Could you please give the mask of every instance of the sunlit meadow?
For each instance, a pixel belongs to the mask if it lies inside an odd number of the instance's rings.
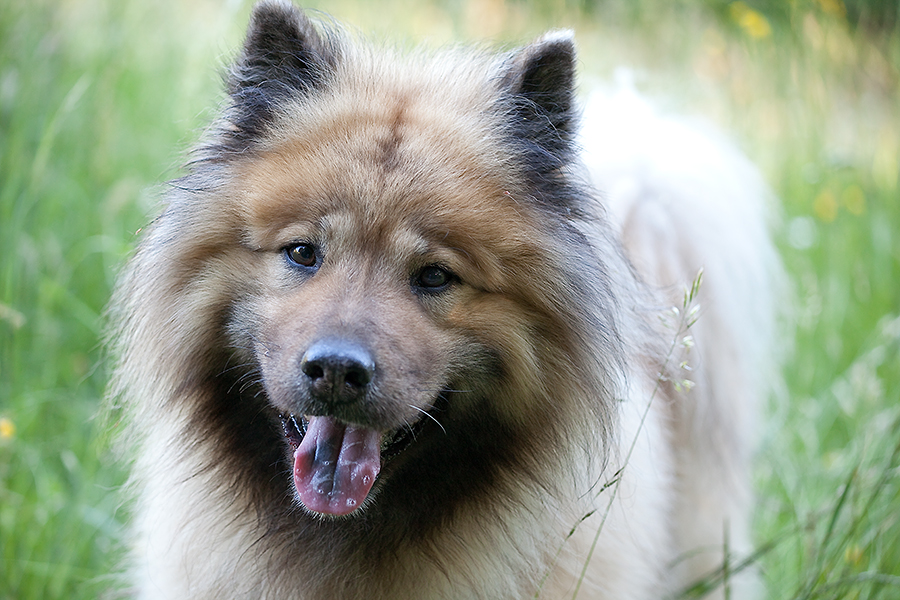
[[[616,79],[625,66],[637,86],[667,111],[704,117],[729,134],[761,167],[780,201],[773,231],[791,279],[783,299],[783,337],[771,350],[784,364],[762,418],[755,475],[758,499],[755,560],[765,580],[767,599],[900,598],[900,206],[897,187],[900,156],[900,55],[896,2],[823,0],[580,0],[466,0],[362,2],[335,1],[310,3],[376,37],[432,44],[490,39],[504,45],[523,42],[552,27],[574,28],[580,46],[583,89]],[[109,443],[116,426],[97,417],[107,375],[102,348],[103,312],[117,269],[155,209],[161,183],[178,172],[180,160],[220,100],[220,71],[236,48],[250,8],[245,1],[6,0],[0,8],[0,598],[88,600],[110,587],[126,536],[127,509],[117,492],[125,473],[113,459]],[[699,597],[701,586],[685,592],[685,597]]]

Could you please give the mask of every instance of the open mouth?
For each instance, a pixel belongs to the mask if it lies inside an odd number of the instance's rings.
[[[373,428],[345,423],[333,417],[323,416],[296,416],[292,414],[281,414],[280,417],[286,440],[293,450],[293,480],[300,500],[307,509],[316,513],[339,516],[349,514],[358,509],[367,498],[384,462],[398,455],[410,445],[423,425],[422,419],[410,426],[385,434]]]

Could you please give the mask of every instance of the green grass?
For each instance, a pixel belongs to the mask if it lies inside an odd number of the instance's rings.
[[[782,331],[792,347],[785,360],[784,381],[768,406],[756,474],[759,503],[756,532],[769,599],[900,598],[900,200],[898,190],[900,140],[900,41],[890,27],[876,27],[857,0],[846,15],[836,1],[759,2],[626,0],[527,3],[480,0],[426,4],[395,0],[387,4],[327,3],[328,12],[380,37],[441,42],[492,37],[506,42],[526,40],[548,27],[575,27],[587,81],[609,77],[620,63],[636,68],[640,86],[672,109],[709,117],[734,136],[764,170],[781,200],[783,223],[774,232],[791,277],[794,302]],[[177,2],[10,0],[0,7],[0,598],[95,598],[109,583],[123,538],[124,515],[116,489],[125,477],[110,456],[108,431],[96,417],[106,378],[101,346],[102,314],[116,270],[154,209],[156,186],[171,176],[219,97],[217,69],[236,48],[247,17],[247,3]]]

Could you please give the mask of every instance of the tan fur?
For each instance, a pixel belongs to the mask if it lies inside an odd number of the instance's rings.
[[[510,62],[471,53],[399,56],[344,41],[326,92],[282,103],[251,152],[201,167],[154,226],[124,276],[113,305],[120,362],[112,392],[126,407],[136,452],[133,485],[136,496],[132,580],[139,598],[458,599],[549,598],[646,599],[665,597],[722,565],[726,531],[730,550],[748,552],[746,476],[751,408],[764,387],[753,384],[764,368],[757,336],[769,327],[768,263],[774,264],[758,204],[765,190],[743,158],[721,150],[743,183],[726,181],[695,158],[710,185],[703,190],[666,175],[651,182],[673,192],[670,204],[658,205],[653,194],[621,192],[633,173],[588,164],[607,200],[586,199],[585,216],[566,218],[540,205],[508,140],[506,113],[491,110],[505,72],[563,37],[550,37]],[[442,388],[451,405],[415,443],[440,447],[443,425],[489,418],[511,445],[484,459],[502,466],[470,475],[479,481],[446,512],[425,523],[428,533],[377,530],[400,515],[378,512],[397,490],[390,479],[414,467],[417,449],[404,451],[386,469],[362,510],[338,521],[309,516],[290,495],[282,448],[264,445],[278,434],[272,415],[292,410],[296,359],[312,341],[330,334],[363,340],[379,359],[378,401],[367,407],[369,423],[385,431],[411,426],[433,409]],[[675,392],[682,354],[667,354],[687,332],[661,326],[659,319],[701,267],[706,269],[691,361],[699,356],[690,393]],[[298,240],[315,242],[326,257],[314,275],[302,281],[286,268],[282,248]],[[411,294],[410,275],[433,263],[449,268],[460,280],[442,294]],[[613,146],[620,142],[589,120],[584,139]],[[753,586],[737,577],[728,581],[735,599]],[[702,232],[708,219],[719,229],[713,236]],[[373,519],[368,536],[355,524]]]

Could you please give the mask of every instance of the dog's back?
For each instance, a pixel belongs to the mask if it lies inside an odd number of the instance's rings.
[[[768,236],[773,198],[755,167],[705,122],[663,116],[625,80],[612,90],[594,93],[587,102],[582,136],[586,166],[633,266],[668,308],[660,316],[672,352],[653,401],[659,404],[669,423],[661,426],[671,435],[674,502],[671,513],[672,535],[676,556],[672,582],[683,588],[701,581],[730,588],[731,598],[755,597],[754,568],[746,564],[752,552],[748,518],[753,498],[749,486],[749,464],[754,446],[758,404],[776,379],[775,302],[783,277],[776,251]],[[626,427],[622,443],[627,454],[635,437]],[[654,471],[667,461],[656,456]],[[646,437],[647,421],[638,426]]]

